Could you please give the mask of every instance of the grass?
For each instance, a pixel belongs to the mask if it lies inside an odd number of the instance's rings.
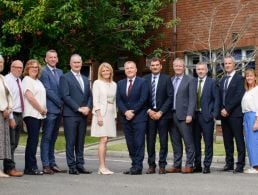
[[[64,132],[60,132],[57,139],[55,146],[55,150],[58,151],[65,151],[65,137],[63,133]],[[96,143],[100,140],[98,138],[94,137],[86,136],[85,141],[85,145],[89,145],[95,143]],[[28,134],[24,133],[20,135],[19,145],[26,146],[27,136],[27,135]],[[40,133],[39,141],[39,145],[40,145],[41,135]]]

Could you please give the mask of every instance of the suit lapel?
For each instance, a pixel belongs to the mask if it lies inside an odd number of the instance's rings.
[[[72,72],[70,72],[71,76],[72,79],[77,88],[79,89],[81,93],[84,93],[82,90],[80,85],[78,81]],[[83,77],[82,76],[82,78],[83,78]],[[84,83],[84,85],[85,85],[85,84]]]

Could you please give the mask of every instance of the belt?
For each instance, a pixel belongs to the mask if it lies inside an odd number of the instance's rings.
[[[22,115],[22,112],[13,112],[14,115]]]

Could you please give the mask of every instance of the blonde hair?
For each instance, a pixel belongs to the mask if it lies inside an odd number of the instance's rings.
[[[113,70],[112,66],[108,63],[106,62],[102,62],[104,63],[101,63],[98,69],[98,79],[100,80],[104,80],[104,79],[101,73],[102,73],[103,68],[108,68],[106,69],[110,70],[110,75],[109,82],[112,82],[113,80]]]
[[[35,59],[32,59],[28,60],[25,66],[23,74],[24,78],[25,76],[29,76],[29,70],[35,63],[38,67],[38,74],[36,75],[36,79],[38,79],[40,75],[41,71],[41,67],[40,63],[36,60]]]
[[[245,79],[244,84],[245,90],[249,90],[250,88],[251,87],[255,87],[257,84],[257,76],[255,70],[251,68],[247,68],[249,69],[245,70]],[[253,74],[255,77],[255,81],[254,86],[250,86],[248,84],[246,80],[246,76],[249,74]]]

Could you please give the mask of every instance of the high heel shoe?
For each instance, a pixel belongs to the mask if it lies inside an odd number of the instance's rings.
[[[98,170],[98,174],[106,175],[110,175],[115,173],[106,168],[99,168]]]
[[[4,178],[8,178],[10,176],[4,173],[0,170],[0,177]]]

